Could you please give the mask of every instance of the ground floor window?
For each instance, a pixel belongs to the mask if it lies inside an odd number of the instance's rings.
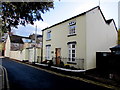
[[[48,45],[46,47],[46,59],[49,60],[50,60],[51,51],[51,47],[52,46]]]
[[[74,43],[70,43],[72,44],[68,44],[69,49],[68,47],[69,51],[69,61],[75,61],[76,53],[76,44]]]

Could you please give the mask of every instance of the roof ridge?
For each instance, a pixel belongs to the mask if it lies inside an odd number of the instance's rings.
[[[57,25],[65,22],[72,19],[85,14],[97,8],[101,9],[100,8],[100,6],[97,6],[84,12],[74,16],[70,18],[57,23],[46,28],[41,31],[43,31],[47,29]]]

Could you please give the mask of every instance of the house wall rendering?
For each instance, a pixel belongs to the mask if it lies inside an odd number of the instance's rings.
[[[110,52],[109,48],[117,45],[117,31],[114,24],[113,19],[110,24],[106,23],[106,21],[100,9],[101,8],[97,8],[91,11],[86,14],[86,69],[91,69],[96,67],[96,52],[102,52],[100,51],[106,52]]]
[[[120,29],[120,0],[118,3],[118,29]]]
[[[109,51],[109,48],[116,45],[117,43],[117,33],[114,21],[113,20],[109,20],[109,23],[104,17],[104,16],[101,11],[99,6],[76,16],[64,21],[47,28],[43,30],[43,61],[46,60],[53,60],[54,64],[58,64],[59,63],[59,59],[65,63],[63,64],[68,64],[71,66],[73,66],[80,69],[84,69],[87,70],[96,68],[96,52],[99,51]],[[54,59],[55,56],[55,61]]]
[[[83,59],[85,59],[85,18],[84,14],[83,16],[75,18],[72,19],[60,24],[61,25],[56,25],[55,27],[49,28],[50,29],[44,31],[43,34],[43,55],[44,61],[47,53],[46,51],[46,47],[50,45],[50,60],[52,60],[52,57],[56,57],[56,48],[60,48],[61,50],[61,57],[64,58],[68,58],[69,53],[68,52],[68,43],[77,42],[76,45],[76,58]],[[71,22],[76,22],[75,28],[76,30],[76,32],[72,37],[69,33],[69,23]],[[47,32],[50,31],[51,31],[51,39],[49,40],[47,40]],[[67,64],[67,62],[68,62],[70,61],[63,60],[63,62]],[[76,61],[74,63],[78,62],[80,61]],[[76,65],[72,64],[74,65],[72,66],[78,66]]]
[[[28,51],[28,58],[29,62],[35,62],[39,63],[41,60],[41,48],[33,48],[35,47],[27,49]]]
[[[40,47],[36,47],[36,53],[33,46],[32,48],[31,45],[32,44],[34,43],[24,43],[22,44],[16,41],[18,40],[14,39],[14,42],[16,43],[11,42],[11,40],[9,34],[6,40],[5,47],[5,57],[7,57],[21,61],[24,61],[22,60],[26,61],[26,60],[30,62],[34,62],[35,59],[35,62],[40,62],[41,58],[40,59],[41,55],[41,48]],[[14,45],[13,44],[18,46],[16,47],[21,47],[19,46],[23,47],[18,49],[15,48],[11,49],[11,45]],[[34,56],[36,55],[36,57],[34,60]],[[20,37],[19,35],[18,37]]]
[[[10,42],[10,38],[8,34],[7,39],[5,45],[5,57],[9,57],[10,55],[10,49],[11,45]]]

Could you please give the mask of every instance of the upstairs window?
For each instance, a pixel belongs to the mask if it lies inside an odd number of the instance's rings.
[[[70,22],[69,25],[69,35],[73,35],[76,34],[76,22],[74,21],[72,22]]]
[[[50,40],[51,40],[51,31],[47,31],[47,38],[45,39]]]

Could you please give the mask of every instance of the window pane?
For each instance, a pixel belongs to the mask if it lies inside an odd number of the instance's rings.
[[[48,61],[50,58],[50,46],[47,46],[46,49],[46,55]]]
[[[76,51],[75,50],[75,46],[76,48],[75,44],[69,44],[68,48],[69,46],[68,55],[69,61],[75,61]]]
[[[70,61],[71,61],[71,58],[67,59]]]
[[[75,33],[75,26],[73,29],[73,33]]]
[[[72,58],[75,58],[75,54],[72,54]]]
[[[73,43],[72,48],[75,48],[75,44],[74,45]]]
[[[71,54],[71,50],[69,50],[69,54]]]
[[[71,54],[69,54],[69,59],[71,56]]]
[[[71,49],[71,44],[69,44],[69,49]]]
[[[47,39],[50,39],[51,37],[51,32],[49,30],[47,33]]]
[[[74,34],[75,32],[75,25],[71,26],[69,26],[69,34]]]
[[[72,58],[72,61],[75,61],[75,58]]]
[[[75,54],[75,50],[71,50],[73,51],[71,52]]]

